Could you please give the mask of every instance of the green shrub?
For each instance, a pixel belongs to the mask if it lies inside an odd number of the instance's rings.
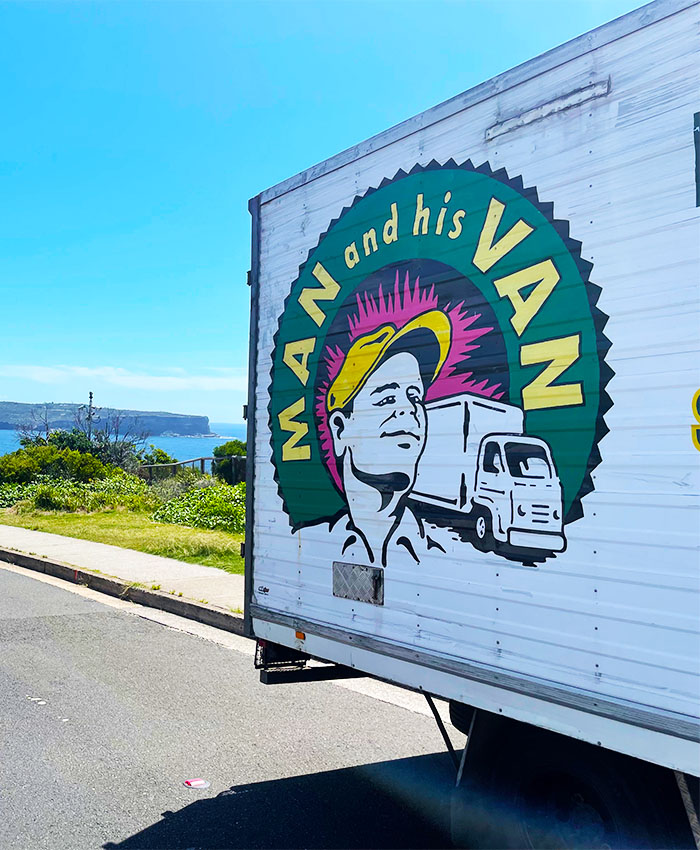
[[[109,477],[89,482],[78,482],[61,479],[41,478],[34,483],[26,485],[0,485],[0,507],[10,507],[15,505],[19,512],[41,511],[90,512],[120,508],[141,511],[150,511],[157,505],[157,501],[145,483],[135,476],[119,472]]]
[[[95,478],[104,478],[110,470],[100,461],[92,455],[70,449],[60,449],[55,446],[30,446],[25,449],[19,449],[15,452],[0,457],[0,482],[12,484],[27,484],[42,475],[76,481],[90,481]]]
[[[22,505],[34,509],[47,511],[58,510],[74,510],[72,497],[74,488],[64,486],[65,481],[58,485],[44,484],[39,484],[29,498],[23,501]]]
[[[85,482],[106,477],[111,470],[97,458],[90,454],[74,450],[66,449],[61,452],[64,456],[62,462],[66,471],[66,475],[69,479],[81,482]]]
[[[0,457],[0,482],[9,483],[28,483],[35,480],[41,475],[84,482],[105,477],[110,470],[99,460],[92,455],[69,449],[60,449],[52,445],[31,446]]]
[[[68,449],[83,453],[91,453],[93,446],[87,435],[81,430],[75,428],[70,431],[58,430],[51,432],[48,438],[48,444],[53,445],[60,449]]]
[[[216,484],[215,480],[209,475],[204,475],[196,469],[186,468],[152,485],[150,489],[159,502],[164,503],[180,496],[192,489],[210,487]]]
[[[0,481],[4,483],[13,483],[17,484],[28,483],[40,474],[40,467],[38,461],[33,454],[33,449],[21,449],[12,453],[4,455],[0,457]]]
[[[235,533],[243,533],[245,525],[245,483],[234,486],[219,484],[207,488],[192,489],[161,506],[153,515],[153,519],[160,522],[165,522],[201,528],[217,529]]]
[[[2,483],[0,486],[0,509],[13,507],[18,502],[27,497],[29,491],[37,486],[30,484],[8,483]]]

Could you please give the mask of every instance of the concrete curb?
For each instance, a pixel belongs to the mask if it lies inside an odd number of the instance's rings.
[[[172,613],[217,628],[243,636],[244,632],[244,618],[214,605],[206,605],[159,591],[128,583],[118,578],[106,576],[59,562],[13,550],[0,547],[0,560],[88,587],[93,590],[138,604]]]

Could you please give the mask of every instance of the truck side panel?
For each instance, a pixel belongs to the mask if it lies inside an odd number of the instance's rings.
[[[428,113],[415,123],[415,132],[385,146],[368,146],[362,156],[261,203],[255,402],[254,526],[250,535],[255,551],[249,598],[255,630],[264,635],[275,616],[295,618],[312,635],[314,623],[355,637],[373,639],[447,663],[455,661],[588,695],[589,704],[631,705],[659,714],[671,731],[675,719],[697,724],[700,687],[699,498],[698,454],[690,435],[692,397],[697,390],[700,242],[692,129],[700,78],[698,57],[699,7],[694,4],[645,27],[589,51],[434,123]],[[285,508],[271,450],[270,386],[276,338],[290,288],[320,237],[355,198],[400,171],[447,160],[489,164],[532,185],[582,244],[583,259],[593,263],[592,279],[601,289],[598,306],[609,318],[604,333],[613,344],[605,359],[613,374],[607,389],[613,405],[605,414],[607,434],[599,440],[602,461],[592,474],[593,490],[582,499],[583,516],[566,524],[567,551],[533,568],[445,537],[416,564],[390,563],[386,568],[383,607],[332,597],[332,564],[340,559],[339,528],[345,520],[294,527]],[[325,656],[411,687],[424,686],[418,669],[377,651],[371,659],[328,649]],[[534,123],[510,129],[504,123],[539,106],[609,81],[609,92],[557,111]],[[526,697],[511,690],[506,700],[482,689],[479,705],[524,719]],[[569,725],[570,733],[594,742],[600,740],[596,724],[582,715]],[[457,673],[451,686],[438,677],[429,687],[450,696],[462,681],[461,697],[469,701],[469,681]],[[661,747],[649,759],[668,763]],[[630,752],[610,737],[609,746]],[[568,720],[551,726],[565,732]],[[303,436],[288,451],[305,444]],[[314,483],[305,496],[315,498]]]

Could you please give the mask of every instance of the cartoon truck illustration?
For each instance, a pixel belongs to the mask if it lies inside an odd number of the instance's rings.
[[[426,404],[427,438],[410,498],[440,509],[440,521],[454,519],[456,527],[464,525],[467,518],[473,544],[482,551],[537,551],[550,554],[564,551],[566,544],[563,529],[563,512],[561,486],[549,446],[541,438],[524,435],[524,415],[522,410],[513,405],[467,393]]]

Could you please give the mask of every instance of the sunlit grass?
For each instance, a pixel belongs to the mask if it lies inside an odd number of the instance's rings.
[[[221,531],[208,530],[151,521],[149,514],[123,510],[118,510],[89,513],[45,513],[37,512],[17,514],[10,509],[0,510],[0,523],[92,541],[176,559],[181,561],[214,567],[233,573],[243,574],[244,562],[240,555],[240,545],[244,535]]]

